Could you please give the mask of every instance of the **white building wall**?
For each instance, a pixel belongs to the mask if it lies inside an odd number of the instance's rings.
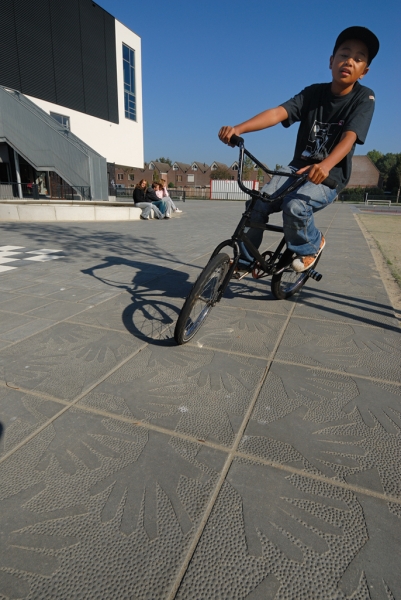
[[[141,41],[140,37],[121,23],[115,19],[116,47],[118,103],[119,123],[117,124],[33,97],[27,96],[47,113],[54,112],[70,117],[70,130],[109,162],[128,166],[144,168],[142,93]],[[135,51],[136,104],[137,122],[126,118],[125,119],[122,46],[123,42]]]

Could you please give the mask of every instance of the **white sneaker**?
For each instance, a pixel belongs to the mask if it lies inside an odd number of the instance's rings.
[[[178,207],[177,210],[176,208],[174,212],[178,213],[182,213],[182,209],[181,211]]]
[[[307,256],[297,256],[292,262],[292,269],[297,272],[303,272],[311,268],[316,261],[325,246],[325,239],[322,234],[321,241],[319,251],[315,255]]]

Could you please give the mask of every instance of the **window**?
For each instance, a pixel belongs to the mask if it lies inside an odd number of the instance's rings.
[[[196,164],[193,164],[192,166],[192,170],[197,171],[198,169]]]
[[[232,170],[237,171],[238,171],[238,164],[236,163],[234,163],[231,168]]]
[[[129,173],[128,178],[130,181],[134,181],[134,174],[130,174]]]
[[[117,176],[117,180],[122,180],[124,179],[124,175],[122,173],[118,173]]]
[[[125,116],[128,119],[136,121],[136,107],[135,84],[135,54],[134,50],[124,44],[123,45],[123,65],[124,87],[124,94]]]
[[[61,125],[65,127],[66,129],[70,130],[70,118],[67,116],[51,112],[50,111],[50,116],[54,119]]]
[[[194,176],[193,174],[189,174],[187,177],[188,183],[194,183]]]
[[[182,182],[182,177],[181,175],[177,175],[176,179],[178,183],[179,182]]]
[[[174,164],[173,165],[173,170],[178,170],[178,165]]]

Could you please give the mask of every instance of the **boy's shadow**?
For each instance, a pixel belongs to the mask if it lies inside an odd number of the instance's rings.
[[[88,269],[82,270],[82,273],[92,276],[106,285],[125,291],[130,294],[132,302],[123,310],[121,317],[125,328],[134,336],[156,345],[174,345],[174,326],[186,297],[189,293],[192,285],[188,273],[159,265],[112,256],[103,258],[103,262]]]

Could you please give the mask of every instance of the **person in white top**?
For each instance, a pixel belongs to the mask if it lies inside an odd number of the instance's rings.
[[[165,199],[168,198],[171,205],[172,211],[178,213],[182,213],[182,211],[178,208],[176,206],[169,196],[168,191],[166,185],[166,180],[162,179],[160,179],[159,183],[160,189],[163,193],[163,194],[162,198],[166,201]]]

